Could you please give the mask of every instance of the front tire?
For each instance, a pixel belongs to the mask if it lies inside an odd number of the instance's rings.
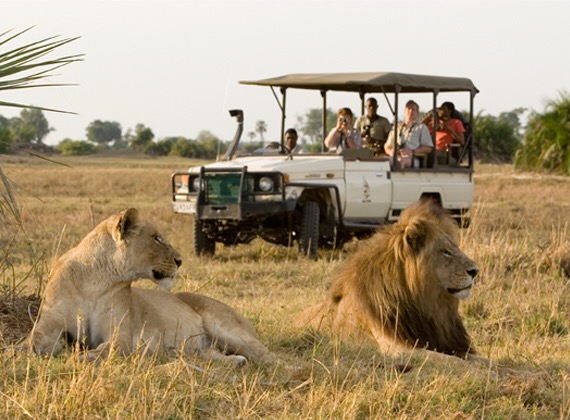
[[[318,203],[311,201],[306,201],[302,211],[302,216],[299,240],[299,252],[311,259],[316,260],[318,256],[319,224],[320,212]]]
[[[193,235],[194,249],[196,255],[201,256],[213,256],[215,253],[215,241],[207,236],[203,229],[204,222],[199,220],[197,217],[194,217]]]

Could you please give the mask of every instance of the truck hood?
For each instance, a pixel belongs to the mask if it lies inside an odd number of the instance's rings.
[[[280,172],[289,176],[289,181],[315,180],[322,179],[343,178],[344,166],[343,157],[336,155],[293,155],[292,158],[287,156],[254,156],[240,157],[230,161],[221,161],[205,165],[203,166],[209,169],[240,168],[246,166],[248,172]],[[188,172],[199,172],[201,167],[191,167]]]

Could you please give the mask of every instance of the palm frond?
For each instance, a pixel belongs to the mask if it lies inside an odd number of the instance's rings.
[[[53,36],[19,46],[0,53],[0,91],[45,87],[70,86],[70,84],[48,83],[43,82],[44,78],[55,76],[54,71],[69,64],[83,60],[84,54],[75,54],[47,59],[46,56],[55,50],[78,39],[79,37],[61,39],[57,36]],[[12,35],[11,30],[0,33],[0,49],[15,40],[33,28],[33,26]],[[0,101],[0,106],[27,108],[33,108],[48,111],[70,113],[72,112],[17,103]]]
[[[82,61],[84,54],[65,55],[57,58],[46,57],[55,50],[78,39],[80,37],[60,39],[58,35],[12,48],[0,53],[0,91],[17,90],[31,88],[70,86],[69,84],[51,83],[44,82],[45,78],[55,76],[54,71],[73,62]],[[0,166],[0,220],[10,214],[18,223],[21,219],[18,205],[10,179],[5,176]],[[0,33],[0,50],[16,40],[34,27],[30,27],[14,34],[10,30]],[[37,106],[0,100],[0,106],[42,110],[55,112],[72,113],[72,112]],[[53,161],[40,155],[28,152],[38,158]]]
[[[0,217],[8,213],[12,215],[16,221],[20,222],[20,216],[19,209],[16,198],[13,192],[12,186],[10,180],[5,175],[0,166]]]

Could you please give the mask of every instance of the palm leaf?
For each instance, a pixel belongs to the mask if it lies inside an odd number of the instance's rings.
[[[67,55],[56,58],[46,57],[55,50],[78,39],[80,37],[60,39],[58,35],[12,48],[0,53],[0,91],[18,90],[32,88],[70,86],[70,84],[48,83],[43,82],[45,78],[54,76],[54,71],[73,62],[82,61],[84,54]],[[16,199],[10,179],[5,176],[0,166],[0,218],[10,214],[20,223],[20,214]],[[0,34],[0,50],[13,42],[34,27],[30,27],[14,34],[11,29]],[[55,112],[72,113],[67,111],[0,100],[0,106],[42,110]],[[39,155],[29,152],[37,157],[42,159],[51,160]]]
[[[68,55],[49,60],[46,55],[63,46],[78,39],[79,37],[60,39],[56,37],[49,37],[41,40],[25,44],[0,53],[0,91],[45,87],[72,86],[68,84],[43,83],[44,78],[54,76],[54,71],[71,63],[83,60],[84,54]],[[0,106],[27,108],[31,108],[55,112],[71,113],[72,112],[11,102],[0,101]],[[31,27],[12,35],[7,31],[0,35],[0,49],[30,30]]]
[[[0,217],[8,213],[12,215],[18,222],[21,220],[19,210],[17,203],[16,198],[14,194],[10,180],[5,175],[0,166]]]

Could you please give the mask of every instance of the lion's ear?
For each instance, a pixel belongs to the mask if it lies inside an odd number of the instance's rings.
[[[134,228],[137,224],[138,220],[138,211],[134,208],[128,208],[119,212],[120,218],[118,223],[116,227],[114,235],[116,240],[125,239]]]
[[[405,230],[405,238],[406,242],[414,252],[418,252],[425,246],[427,234],[427,230],[426,227],[422,221],[414,221],[407,226]]]

